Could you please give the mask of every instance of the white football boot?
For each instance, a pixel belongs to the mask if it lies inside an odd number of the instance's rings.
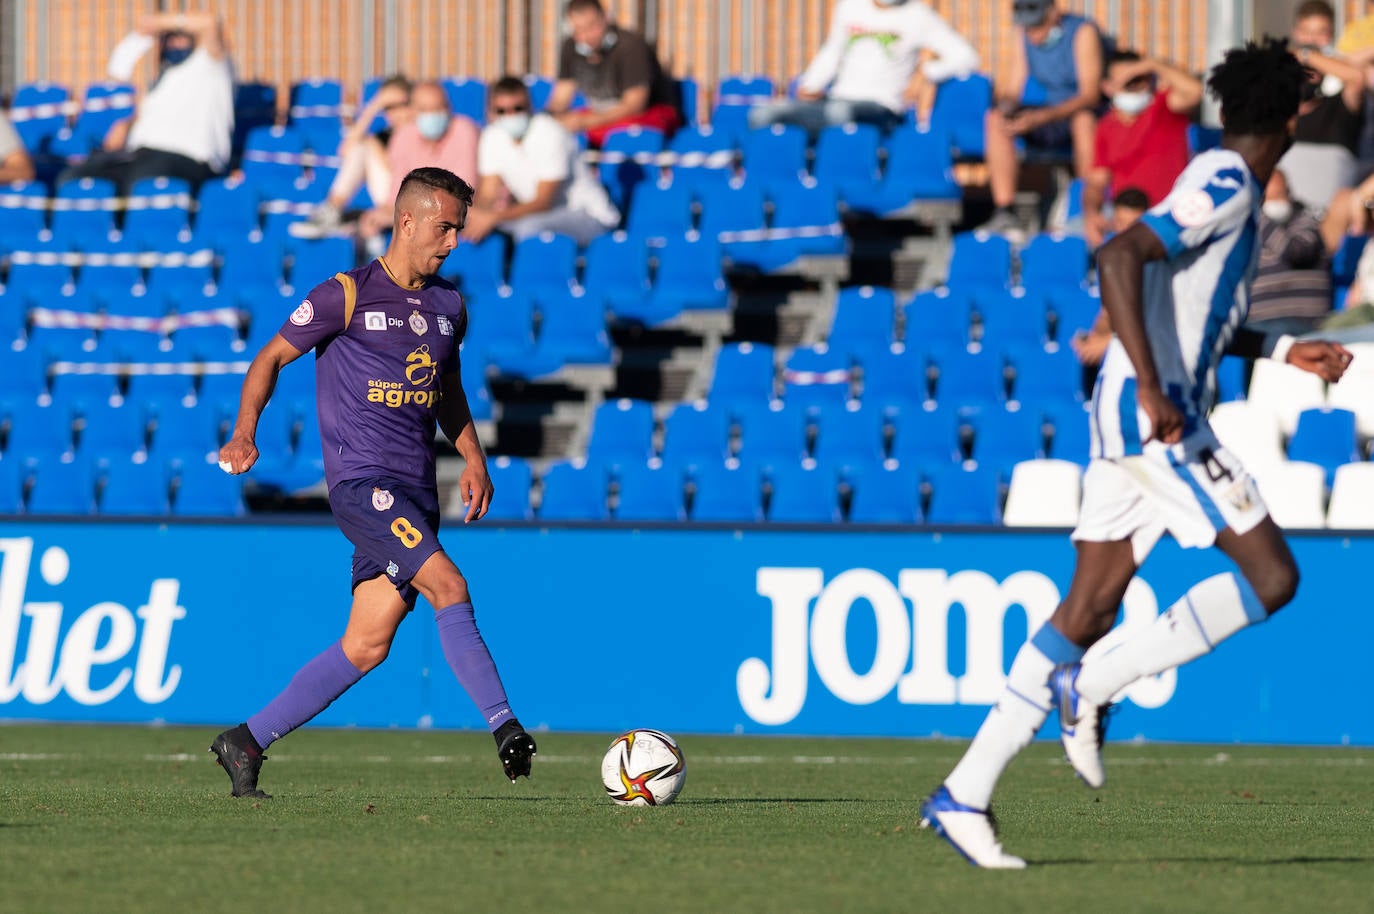
[[[1078,663],[1058,666],[1052,674],[1050,683],[1058,707],[1061,731],[1061,741],[1067,758],[1076,773],[1087,786],[1094,789],[1101,788],[1105,782],[1105,773],[1102,756],[1102,748],[1105,736],[1105,720],[1109,706],[1092,704],[1084,699],[1076,690],[1076,678],[1081,668]]]
[[[923,802],[921,827],[930,828],[945,840],[971,864],[979,867],[993,869],[1024,869],[1027,865],[1025,860],[1005,853],[997,838],[995,824],[990,810],[979,810],[956,801],[942,784]]]

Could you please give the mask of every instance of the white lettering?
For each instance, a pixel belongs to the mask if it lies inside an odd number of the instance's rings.
[[[737,693],[742,706],[751,719],[761,724],[778,725],[792,721],[805,704],[807,685],[807,637],[809,604],[822,590],[824,578],[819,568],[759,568],[756,577],[756,589],[759,595],[770,599],[773,612],[773,666],[771,672],[765,660],[751,657],[742,663],[737,672]]]
[[[93,606],[77,618],[63,641],[58,677],[69,696],[78,703],[89,706],[103,704],[111,700],[123,690],[133,675],[128,668],[121,669],[110,684],[102,689],[93,689],[90,683],[92,668],[122,659],[133,646],[136,636],[136,625],[132,614],[126,606],[112,602],[103,602]],[[105,619],[110,621],[110,635],[103,645],[99,644],[99,633]]]
[[[840,574],[826,587],[817,601],[811,625],[811,652],[819,678],[835,696],[850,704],[872,704],[894,689],[907,663],[911,636],[907,610],[901,596],[884,576],[868,569],[854,569]],[[874,660],[867,673],[861,676],[855,672],[848,655],[846,632],[851,607],[860,599],[867,600],[871,606],[877,623],[877,642]]]
[[[134,692],[141,701],[151,704],[163,702],[176,690],[181,677],[181,667],[175,664],[168,671],[166,664],[173,623],[186,617],[186,609],[178,605],[179,583],[176,579],[158,579],[152,583],[148,604],[138,608],[137,615],[144,620],[142,639],[135,668]],[[164,681],[164,669],[167,673]]]

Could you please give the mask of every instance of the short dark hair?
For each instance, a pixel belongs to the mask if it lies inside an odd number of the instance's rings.
[[[1144,190],[1134,186],[1129,186],[1119,191],[1115,196],[1113,201],[1115,206],[1125,208],[1139,210],[1145,210],[1149,208],[1149,199]]]
[[[1117,49],[1111,53],[1106,62],[1107,66],[1118,63],[1128,63],[1137,62],[1142,59],[1139,53],[1130,49]]]
[[[428,166],[414,169],[407,174],[401,183],[397,196],[398,201],[417,185],[425,187],[451,195],[467,206],[471,206],[474,198],[474,190],[472,186],[452,172],[439,167]]]
[[[1320,16],[1334,23],[1336,18],[1334,6],[1326,0],[1305,0],[1295,8],[1294,18],[1295,22],[1303,19]]]
[[[489,96],[500,94],[521,94],[529,96],[529,89],[526,83],[518,76],[506,74],[493,81],[489,87]]]
[[[606,12],[599,0],[568,0],[564,10],[565,16],[570,15],[575,12],[595,11],[599,13],[604,17]]]
[[[379,84],[378,88],[400,88],[409,96],[413,88],[412,80],[401,74],[397,73],[387,77]]]
[[[1311,72],[1288,51],[1286,39],[1266,36],[1258,43],[1249,40],[1244,46],[1228,50],[1222,61],[1213,67],[1207,82],[1208,91],[1220,102],[1224,134],[1259,135],[1284,133],[1289,120],[1297,114],[1303,86],[1311,79]]]

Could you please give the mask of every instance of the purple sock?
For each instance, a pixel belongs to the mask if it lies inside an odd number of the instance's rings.
[[[247,725],[254,738],[263,748],[315,717],[363,676],[344,653],[340,642],[336,642],[326,650],[308,662],[298,671],[284,690],[258,713],[248,719]]]
[[[476,626],[472,604],[466,601],[443,608],[436,615],[440,642],[445,658],[459,682],[483,714],[490,730],[494,732],[512,716],[506,694],[491,656]]]

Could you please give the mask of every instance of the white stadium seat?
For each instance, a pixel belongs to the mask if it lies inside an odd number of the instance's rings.
[[[1224,447],[1240,460],[1243,466],[1254,475],[1258,469],[1286,460],[1282,439],[1277,420],[1272,412],[1249,401],[1233,401],[1217,404],[1209,419],[1213,430]]]
[[[1355,355],[1343,379],[1329,387],[1327,400],[1328,405],[1349,410],[1355,413],[1358,433],[1363,438],[1374,437],[1374,344],[1353,344],[1347,347]]]
[[[1339,529],[1374,529],[1374,463],[1362,462],[1346,464],[1337,468],[1332,488],[1330,504],[1326,518],[1328,527]]]
[[[1324,502],[1325,470],[1317,464],[1298,461],[1289,461],[1258,468],[1258,472],[1252,471],[1261,494],[1275,522],[1282,528],[1319,529],[1326,525]]]
[[[1251,404],[1269,411],[1276,417],[1281,432],[1286,436],[1291,436],[1295,430],[1298,416],[1303,410],[1323,406],[1325,402],[1324,381],[1318,376],[1289,365],[1259,358],[1254,364],[1254,371],[1247,398]]]
[[[1077,524],[1081,494],[1081,468],[1074,462],[1052,459],[1038,459],[1019,462],[1014,467],[1003,517],[1004,524],[1011,526],[1072,527]]]

